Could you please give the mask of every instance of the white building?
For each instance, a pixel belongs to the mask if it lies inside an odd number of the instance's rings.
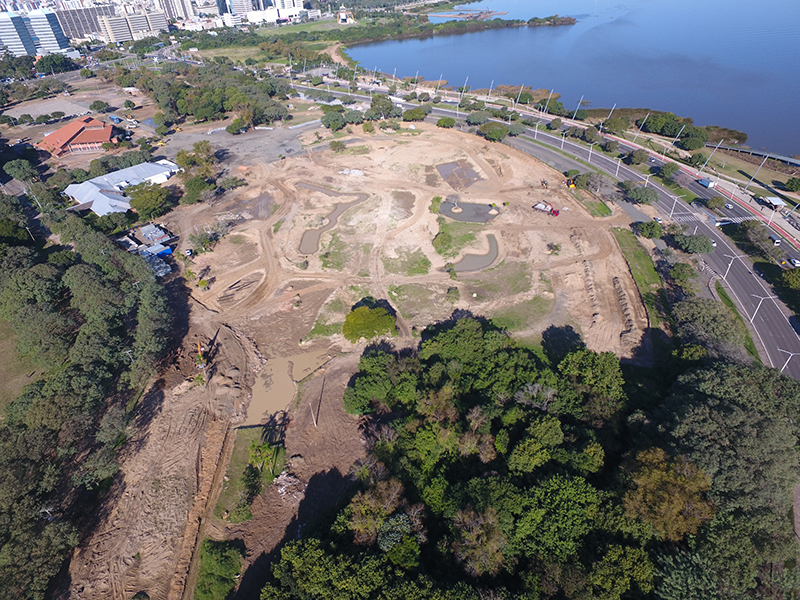
[[[226,13],[221,16],[221,19],[225,27],[233,27],[241,25],[243,21],[243,15],[237,14]]]
[[[161,11],[141,14],[133,14],[116,17],[100,17],[99,21],[104,39],[108,43],[114,43],[140,39],[155,36],[160,32],[169,29],[165,14]]]
[[[0,43],[7,48],[10,53],[17,57],[28,55],[37,55],[35,44],[22,17],[16,13],[10,12],[2,12],[0,15]]]
[[[130,200],[125,194],[124,190],[128,187],[146,182],[158,185],[165,183],[173,174],[181,170],[174,162],[163,160],[154,163],[144,163],[88,180],[80,184],[70,184],[63,193],[78,203],[69,210],[84,210],[89,209],[99,216],[131,210]]]
[[[57,16],[54,11],[47,9],[38,9],[30,12],[27,16],[30,22],[35,35],[38,41],[37,48],[39,54],[44,55],[54,53],[64,53],[70,50],[69,40],[64,33]]]
[[[278,9],[270,7],[262,11],[249,11],[246,16],[248,22],[253,24],[266,23],[275,23],[279,17]]]

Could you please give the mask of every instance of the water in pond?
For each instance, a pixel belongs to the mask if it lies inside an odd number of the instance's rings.
[[[487,268],[495,261],[498,255],[498,246],[496,238],[493,234],[486,235],[490,245],[489,251],[486,255],[467,254],[457,263],[453,267],[456,272],[462,272],[475,271]]]
[[[252,392],[252,398],[248,408],[246,421],[243,426],[257,425],[266,421],[269,416],[286,409],[295,397],[296,389],[296,382],[301,380],[317,369],[329,359],[328,355],[324,352],[310,352],[288,357],[276,357],[269,360],[257,379]],[[268,386],[267,380],[271,381]]]
[[[310,184],[299,183],[297,187],[302,187],[324,193],[330,196],[357,196],[356,200],[348,203],[337,204],[332,212],[327,215],[328,223],[324,226],[318,229],[310,229],[303,233],[299,247],[299,252],[306,255],[318,252],[320,238],[323,233],[335,226],[340,216],[349,208],[366,200],[368,196],[367,194],[343,194],[329,190]]]

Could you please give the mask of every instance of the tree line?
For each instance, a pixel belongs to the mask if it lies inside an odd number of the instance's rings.
[[[397,353],[381,346],[368,347],[344,396],[346,410],[361,417],[369,456],[352,467],[353,489],[337,510],[304,529],[301,538],[287,544],[274,564],[261,600],[372,598],[388,599],[569,598],[613,600],[625,598],[697,599],[790,598],[800,591],[792,517],[792,491],[796,482],[800,384],[771,369],[732,362],[719,355],[690,358],[677,352],[665,365],[667,384],[652,387],[640,369],[624,367],[613,354],[589,351],[574,335],[544,336],[544,356],[523,348],[488,321],[466,316],[428,327],[415,351]],[[702,338],[686,333],[686,347]]]
[[[43,375],[25,388],[19,397],[3,408],[0,426],[0,586],[9,598],[42,599],[73,547],[79,543],[81,531],[78,525],[94,506],[100,492],[108,488],[117,469],[116,452],[129,435],[133,416],[129,405],[153,374],[168,345],[171,320],[166,293],[141,257],[126,252],[79,217],[54,205],[46,205],[42,225],[59,236],[62,245],[43,248],[29,237],[27,231],[38,231],[18,198],[0,194],[0,317],[13,327],[18,352],[37,365]]]

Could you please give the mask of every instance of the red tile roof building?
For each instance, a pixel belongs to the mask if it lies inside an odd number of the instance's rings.
[[[74,152],[95,152],[102,151],[102,144],[112,141],[113,129],[111,125],[87,116],[78,119],[68,124],[56,131],[48,135],[36,146],[40,149],[45,150],[57,157],[63,156]]]

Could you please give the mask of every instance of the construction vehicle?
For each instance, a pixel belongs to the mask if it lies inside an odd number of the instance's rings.
[[[576,185],[573,179],[568,179],[564,182],[566,186],[566,187],[571,189],[576,187]]]
[[[531,207],[535,210],[549,214],[558,217],[561,212],[548,203],[544,202],[540,202]]]

